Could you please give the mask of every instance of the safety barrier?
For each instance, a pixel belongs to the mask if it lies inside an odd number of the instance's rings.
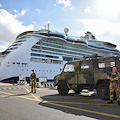
[[[51,88],[55,87],[53,83],[46,83],[45,82],[44,87],[51,87]]]
[[[19,76],[19,80],[17,81],[17,85],[23,85],[27,84],[26,77],[24,76]]]
[[[45,87],[54,88],[55,87],[53,83],[46,83],[36,82],[36,86],[39,87]]]
[[[18,80],[17,83],[17,85],[23,85],[27,84],[27,81]]]

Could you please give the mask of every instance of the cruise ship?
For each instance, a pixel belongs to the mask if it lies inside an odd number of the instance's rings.
[[[91,32],[86,32],[85,36],[77,36],[79,37],[73,36],[68,36],[67,31],[68,33],[68,28],[64,28],[65,32],[61,33],[57,31],[48,29],[49,28],[43,28],[45,29],[41,29],[32,31],[26,31],[22,33],[17,36],[15,42],[10,46],[3,52],[0,53],[0,81],[7,82],[14,80],[14,82],[18,82],[19,76],[25,76],[25,77],[28,83],[29,81],[29,77],[31,73],[31,70],[34,69],[36,74],[37,74],[37,78],[41,78],[46,79],[46,82],[53,82],[53,80],[54,76],[60,73],[65,63],[69,61],[82,59],[83,56],[98,54],[102,56],[115,55],[120,56],[120,51],[116,49],[116,45],[111,43],[102,41],[98,41],[92,34]]]

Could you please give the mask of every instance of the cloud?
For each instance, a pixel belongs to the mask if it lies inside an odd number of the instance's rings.
[[[25,15],[25,14],[27,10],[22,10],[19,14],[17,10],[14,10],[14,12],[18,13],[14,15],[15,18],[20,17],[24,15]]]
[[[81,22],[86,26],[86,30],[87,29],[94,32],[94,33],[98,35],[103,34],[107,32],[108,32],[113,35],[113,34],[116,35],[120,35],[120,29],[119,31],[120,25],[120,23],[118,22],[111,22],[106,20],[96,19],[81,19],[83,20],[79,19],[77,20],[75,20]]]
[[[16,10],[13,11],[16,13],[18,13],[18,11]]]
[[[36,10],[40,15],[41,11],[40,9],[36,9]]]
[[[57,5],[56,4],[52,5],[56,7]]]
[[[2,7],[2,4],[0,4],[0,7]]]
[[[83,10],[86,12],[89,13],[91,12],[91,7],[89,6]]]
[[[59,5],[60,4],[64,4],[64,6],[65,8],[69,6],[71,6],[71,4],[70,0],[58,0]]]
[[[95,8],[97,13],[102,16],[107,17],[116,17],[120,15],[120,0],[95,0]]]
[[[22,32],[29,30],[33,30],[34,26],[31,24],[27,26],[24,26],[23,23],[17,20],[16,17],[7,11],[3,9],[0,9],[0,40],[6,42],[10,44],[10,43],[15,41],[15,39],[19,33],[20,34]],[[21,15],[24,15],[25,13],[24,9],[22,13],[21,11]]]

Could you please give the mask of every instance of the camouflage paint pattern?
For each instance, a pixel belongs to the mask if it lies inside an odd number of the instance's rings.
[[[84,59],[80,61],[71,61],[65,64],[63,71],[58,75],[54,77],[54,81],[55,85],[58,85],[59,82],[62,81],[66,82],[69,86],[69,89],[74,89],[76,88],[77,90],[78,86],[79,86],[83,88],[94,89],[100,82],[105,82],[109,83],[109,79],[108,81],[107,76],[111,71],[111,67],[114,66],[116,66],[119,71],[117,72],[120,72],[120,59],[118,57],[114,57],[114,56],[112,57],[100,57],[90,58]],[[68,65],[72,65],[70,64],[74,65],[74,71],[70,72],[65,72],[64,70],[67,64]],[[105,63],[105,67],[104,65]]]

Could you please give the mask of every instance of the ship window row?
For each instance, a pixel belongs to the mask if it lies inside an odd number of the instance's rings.
[[[36,62],[43,63],[56,64],[62,64],[62,61],[58,60],[45,59],[37,58],[31,58],[31,60],[30,58],[31,62]]]
[[[23,40],[31,38],[29,37],[31,36],[27,37],[21,37],[18,39],[17,37],[17,40]]]
[[[116,49],[106,48],[108,47],[103,47],[99,46],[101,47],[97,46],[88,44],[88,46],[98,49],[104,49],[110,51],[118,52],[120,51]]]
[[[43,46],[49,46],[50,47],[62,49],[66,51],[66,50],[69,51],[76,52],[80,53],[78,52],[85,54],[90,54],[90,50],[89,52],[84,52],[80,50],[77,49],[77,51],[73,49],[61,47],[56,46],[52,45],[43,44]],[[96,53],[96,52],[95,51],[95,53]]]
[[[98,53],[99,53],[99,52],[91,50],[90,51],[83,49],[79,47],[75,47],[70,45],[67,45],[59,43],[52,42],[44,40],[42,40],[44,44],[45,43],[49,43],[53,45],[53,44],[56,45],[64,47],[68,47],[66,48],[71,49],[72,48],[78,50],[76,51],[81,50],[79,51],[83,50],[81,51],[86,52],[88,53],[89,52],[96,53],[94,54]]]
[[[25,40],[17,40],[17,41],[13,43],[22,43],[27,41]]]
[[[11,48],[13,46],[19,46],[23,44],[14,44],[12,46],[11,44]]]
[[[8,48],[7,50],[14,50],[18,48],[16,47],[12,48]]]
[[[77,49],[77,51],[81,53],[88,54],[89,52],[89,55],[92,51],[92,55],[94,52],[95,54],[99,53],[103,55],[105,55],[105,53],[102,53],[97,51],[93,51],[89,50],[89,51],[84,50],[83,52],[83,48],[81,52],[81,49]],[[63,47],[54,46],[54,45],[43,44],[44,46],[48,46],[56,48],[62,48],[63,50],[63,48]],[[71,51],[75,51],[76,52],[74,49],[66,48],[64,48],[64,49]],[[85,51],[86,51],[86,52],[85,53]]]
[[[53,36],[57,37],[64,38],[64,35],[57,34],[47,33],[36,33],[38,34],[48,36]]]
[[[79,57],[83,57],[84,56],[84,54],[82,55],[82,54],[77,54],[77,53],[70,53],[70,52],[68,52],[66,53],[66,51],[54,50],[54,49],[50,49],[50,48],[42,48],[42,51],[47,53],[51,53],[52,54],[64,55],[65,54],[65,55],[70,55],[71,56],[71,54],[72,54],[72,56],[76,57],[75,56],[78,57],[79,56]],[[35,50],[35,49],[31,49],[32,51],[39,52],[38,50]],[[79,59],[74,59],[74,60],[79,60]],[[71,60],[67,60],[67,61],[71,61]],[[102,55],[103,53],[101,53]],[[100,52],[99,53],[100,53]],[[66,61],[66,60],[65,60]]]
[[[99,49],[103,49],[116,52],[119,52],[119,50],[115,49],[108,48],[99,46],[91,45],[93,44],[88,44],[88,46],[94,48]],[[44,42],[46,42],[56,44],[66,46],[67,46],[69,45],[66,45],[62,44],[49,41],[45,40],[41,40]],[[80,47],[73,47],[79,49],[78,48]],[[92,52],[94,52],[93,50]],[[71,46],[72,47],[74,46]],[[70,47],[70,46],[69,46],[69,47]]]
[[[57,56],[47,55],[43,54],[31,53],[31,56],[35,56],[44,57],[54,58],[59,59],[59,57]]]
[[[72,53],[63,51],[56,50],[44,48],[41,50],[46,52],[50,51],[49,52],[61,55],[67,55],[72,56],[70,55],[76,56],[78,56],[81,57],[79,56],[83,57],[83,55],[81,54]]]
[[[58,54],[58,55],[62,55],[63,56],[63,59],[64,61],[67,61],[65,60],[66,57],[72,59],[72,60],[80,60],[81,57],[83,57],[83,55],[80,55],[79,56],[77,55],[76,57],[75,55],[72,55],[72,58],[71,58],[71,55],[69,57],[68,54],[67,55],[65,54],[65,57],[63,55],[64,53],[58,53],[53,51],[51,52],[51,51],[46,51],[46,50],[42,52],[49,53],[49,54],[55,54],[55,55]],[[38,52],[38,51],[35,51]],[[73,58],[73,59],[72,58]],[[69,60],[68,61],[69,61]]]
[[[82,55],[88,54],[86,55],[90,55],[92,54],[82,52],[78,52],[71,50],[62,50],[50,48],[42,47],[43,50],[47,50],[54,51],[62,53],[67,53],[71,54],[75,55],[73,54],[77,55],[84,54]],[[71,51],[71,52],[70,53],[70,51]]]
[[[65,61],[69,61],[68,62],[73,60],[75,59],[71,58],[63,57],[64,62]]]
[[[35,46],[35,44],[32,48],[40,49],[40,46]]]
[[[20,35],[16,38],[19,39],[25,39],[23,38],[27,39],[31,37],[30,36],[28,37],[25,36],[29,35],[25,33],[25,34]]]
[[[78,51],[79,49],[81,53],[81,49],[84,53],[85,50],[88,54],[89,51],[90,53],[90,51],[83,49],[79,48],[81,47],[75,47],[70,45],[60,44],[62,43],[57,43],[49,41],[43,40],[43,44],[44,46],[45,44],[44,43],[49,43],[50,45],[47,44],[47,46],[52,46],[58,48],[63,48],[68,47],[66,48],[72,50],[72,47],[74,51],[74,49]],[[91,52],[97,53],[96,52],[91,50]],[[56,47],[56,45],[57,45],[57,46]],[[59,46],[61,47],[58,47]]]
[[[24,63],[16,62],[11,62],[13,63],[8,62],[7,65],[7,67],[10,67],[10,64],[15,65],[17,65],[18,67],[22,66],[20,67],[28,67],[28,63]]]
[[[76,52],[76,51],[76,50],[68,48],[60,47],[53,45],[43,44],[44,47],[49,46],[50,47],[57,48],[61,49],[61,48],[66,51],[66,50],[69,51]],[[90,54],[90,51],[89,53],[87,52],[83,52],[79,50],[78,49],[77,52],[79,52],[85,54]],[[40,49],[40,46],[35,46],[35,45],[31,48]],[[95,53],[96,53],[96,52],[95,51]],[[98,52],[97,51],[97,53],[98,53]]]
[[[50,73],[56,72],[60,72],[57,70],[33,70],[36,72],[52,72]],[[22,69],[22,71],[30,71],[31,73],[31,70],[26,69]]]
[[[67,62],[75,60],[80,60],[80,58],[68,57],[63,57],[63,61],[69,61]]]

